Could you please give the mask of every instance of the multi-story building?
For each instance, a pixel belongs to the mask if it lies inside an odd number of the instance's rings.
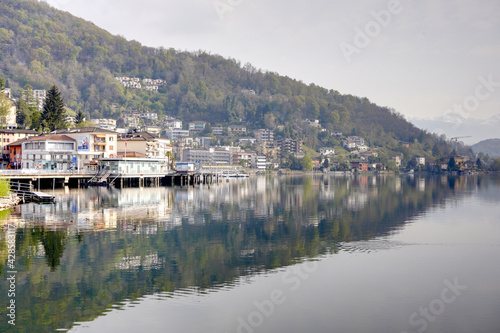
[[[156,113],[150,112],[146,112],[141,114],[140,113],[140,117],[144,119],[157,120],[158,120],[158,114]]]
[[[182,138],[189,137],[190,131],[188,130],[174,129],[170,129],[165,131],[166,135],[166,137],[172,140],[173,141],[177,141]]]
[[[207,123],[203,121],[195,121],[189,123],[189,131],[196,132],[200,132],[204,130],[206,126]]]
[[[425,157],[417,156],[416,158],[415,156],[415,161],[417,166],[421,166],[420,165],[424,166],[425,164]]]
[[[250,165],[252,162],[252,157],[256,155],[254,151],[248,151],[244,150],[246,151],[241,151],[233,152],[232,155],[232,160],[231,164],[236,165],[241,165],[246,167]]]
[[[170,129],[182,129],[182,121],[178,119],[172,118],[168,118],[163,121],[164,125],[168,127]]]
[[[93,119],[91,122],[100,128],[113,131],[116,129],[116,120],[112,119],[100,118],[102,119]]]
[[[283,139],[278,141],[278,145],[280,149],[281,153],[281,156],[284,156],[290,154],[297,156],[297,155],[302,153],[302,142],[298,140],[288,139]]]
[[[166,159],[168,164],[170,154],[172,154],[172,147],[170,143],[170,139],[158,136],[148,132],[135,132],[122,135],[118,138],[118,155],[127,157],[134,152],[145,155],[150,158],[161,159]]]
[[[223,135],[223,127],[212,127],[212,131],[213,135],[219,135],[217,136]]]
[[[195,163],[199,163],[203,165],[218,165],[222,164],[226,165],[230,165],[232,161],[232,153],[229,149],[211,148],[207,149],[201,148],[197,149],[193,148],[184,149],[183,154],[183,162]]]
[[[11,163],[10,154],[10,150],[8,145],[24,138],[31,137],[38,135],[39,133],[33,130],[4,129],[0,129],[0,149],[2,152],[1,168],[3,169],[8,168]]]
[[[22,168],[22,143],[28,139],[24,138],[4,146],[8,148],[9,150],[9,164],[11,164],[7,167],[13,169],[18,169]]]
[[[161,131],[161,127],[152,125],[153,126],[143,126],[141,129],[142,132],[148,132],[159,136]]]
[[[0,93],[4,95],[2,99],[0,99],[0,103],[5,104],[0,106],[7,108],[5,109],[9,110],[4,114],[0,115],[0,127],[2,128],[13,129],[17,128],[16,117],[16,107],[14,102],[12,99],[11,89],[3,89]]]
[[[194,163],[199,163],[205,165],[212,165],[214,164],[214,160],[213,153],[214,149],[192,148],[188,148],[183,150],[182,154],[182,160],[183,162]]]
[[[76,166],[77,146],[76,148],[77,141],[69,136],[54,134],[47,134],[45,135],[29,138],[22,142],[22,162],[23,168],[28,168],[43,170],[58,170],[63,171],[72,169]]]
[[[252,166],[260,171],[265,171],[266,169],[266,156],[258,155],[253,155],[252,158]]]
[[[391,160],[395,161],[396,166],[399,167],[401,166],[401,157],[399,156],[394,156],[390,158],[392,159]]]
[[[199,142],[201,147],[210,147],[211,145],[212,138],[210,137],[202,137],[197,139]]]
[[[333,155],[335,154],[335,152],[334,148],[330,147],[321,147],[323,148],[319,148],[319,153],[326,156]]]
[[[30,103],[36,105],[39,110],[43,110],[43,105],[46,98],[47,91],[45,90],[31,90],[31,96],[27,96],[28,90],[23,90],[22,95],[25,99],[30,98],[33,100],[33,103]]]
[[[247,131],[246,126],[240,125],[231,125],[229,126],[228,127],[228,133],[232,135],[242,135],[246,134]]]
[[[251,137],[243,137],[239,138],[238,142],[241,144],[253,145],[256,141],[256,139]]]
[[[357,147],[365,144],[365,142],[364,138],[357,136],[348,136],[347,139],[347,141],[351,141],[355,143]]]
[[[258,143],[259,142],[263,142],[270,143],[274,142],[274,133],[272,130],[266,129],[259,129],[254,132],[255,137]]]
[[[94,163],[101,158],[109,158],[117,156],[117,133],[112,131],[107,130],[96,127],[87,127],[83,128],[75,128],[67,130],[57,130],[51,133],[65,135],[77,141],[77,148],[78,168],[82,169],[91,163]]]

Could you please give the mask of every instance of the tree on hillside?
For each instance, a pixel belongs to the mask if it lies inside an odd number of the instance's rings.
[[[0,117],[1,127],[4,129],[7,123],[7,120],[9,117],[10,110],[12,106],[11,102],[10,101],[4,93],[0,93]]]
[[[40,118],[41,114],[38,108],[38,103],[33,94],[32,86],[26,84],[25,89],[21,97],[18,101],[16,107],[16,120],[19,126],[26,129],[32,128],[33,129],[40,129]]]
[[[45,129],[52,131],[56,129],[60,129],[66,127],[65,121],[66,113],[65,115],[64,101],[57,87],[54,85],[47,93],[47,95],[44,104],[42,116],[42,123]]]
[[[302,169],[305,171],[311,171],[313,168],[313,162],[311,158],[307,153],[302,160]]]
[[[458,168],[454,157],[451,157],[448,163],[448,170],[451,171],[456,171]]]
[[[5,87],[5,83],[2,77],[0,77],[0,91],[4,89]]]
[[[80,124],[86,121],[85,115],[84,114],[80,108],[76,116],[75,122],[76,124]]]

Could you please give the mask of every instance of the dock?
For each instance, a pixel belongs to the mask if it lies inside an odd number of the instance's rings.
[[[19,182],[15,182],[11,181],[10,184],[12,192],[16,194],[20,199],[21,198],[23,202],[32,202],[30,201],[41,203],[51,203],[55,202],[55,196],[39,191],[35,191],[33,185]]]
[[[34,201],[40,203],[50,203],[55,202],[55,196],[42,192],[32,192],[30,193],[32,201]]]

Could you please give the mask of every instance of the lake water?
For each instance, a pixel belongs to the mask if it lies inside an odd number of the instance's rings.
[[[500,177],[484,175],[463,177],[371,176],[342,177],[313,175],[307,176],[265,176],[192,188],[135,188],[122,190],[101,188],[55,190],[57,202],[49,205],[25,204],[1,215],[3,228],[0,234],[1,312],[0,332],[215,332],[220,333],[287,332],[451,332],[500,332]],[[9,226],[15,225],[15,262],[8,262]],[[8,323],[9,305],[15,300],[15,327]],[[9,295],[9,279],[13,274],[15,278],[15,295]]]

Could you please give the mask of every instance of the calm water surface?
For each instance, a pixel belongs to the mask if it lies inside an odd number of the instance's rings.
[[[259,177],[196,188],[160,188],[56,190],[57,203],[49,205],[26,204],[0,215],[3,227],[0,237],[1,311],[0,332],[241,332],[381,332],[500,332],[500,178],[495,176],[443,177],[410,177],[360,176],[348,178],[318,175],[314,176]],[[7,235],[8,224],[16,225],[16,295],[9,298]],[[7,306],[12,298],[16,304],[16,326],[8,325]]]

